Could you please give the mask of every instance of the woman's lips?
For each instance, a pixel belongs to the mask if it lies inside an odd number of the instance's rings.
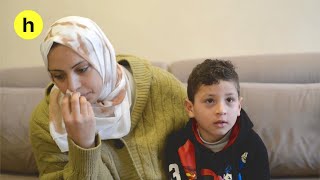
[[[88,96],[92,93],[90,92],[83,94],[80,95],[83,96],[87,99],[88,99]]]

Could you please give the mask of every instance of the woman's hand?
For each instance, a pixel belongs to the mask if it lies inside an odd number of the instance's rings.
[[[86,99],[84,96],[80,96],[80,92],[76,92],[69,96],[65,96],[62,101],[62,114],[68,135],[77,145],[83,148],[91,148],[95,146],[95,129],[96,123],[94,118],[94,114],[90,103]]]

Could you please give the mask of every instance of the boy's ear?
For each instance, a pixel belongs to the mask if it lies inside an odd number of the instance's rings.
[[[194,118],[193,105],[194,104],[190,101],[188,100],[190,99],[186,99],[184,104],[185,106],[186,111],[189,117],[190,118]]]
[[[240,116],[241,109],[242,107],[242,103],[243,97],[240,96],[239,99],[239,106],[238,104],[239,107],[238,112],[238,116]]]

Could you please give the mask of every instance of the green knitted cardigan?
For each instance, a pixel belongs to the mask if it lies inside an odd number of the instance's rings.
[[[105,179],[165,179],[165,171],[163,165],[163,148],[167,135],[174,130],[182,127],[187,122],[188,118],[183,106],[186,95],[186,91],[181,82],[176,79],[172,74],[160,68],[152,66],[145,60],[132,56],[120,55],[116,57],[120,64],[127,66],[129,65],[132,72],[136,87],[135,94],[135,98],[131,114],[131,129],[129,134],[119,140],[101,140],[97,134],[96,139],[96,147],[89,149],[84,149],[78,146],[70,139],[68,139],[69,147],[69,152],[62,153],[52,138],[49,131],[48,108],[49,100],[48,95],[53,85],[49,85],[46,92],[46,96],[39,104],[33,112],[30,123],[30,137],[39,172],[40,179]],[[123,147],[119,146],[119,141],[122,142]]]

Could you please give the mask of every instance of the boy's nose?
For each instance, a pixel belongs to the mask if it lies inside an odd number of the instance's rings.
[[[226,105],[222,102],[221,102],[217,104],[216,113],[216,114],[221,115],[225,115],[226,113]]]

